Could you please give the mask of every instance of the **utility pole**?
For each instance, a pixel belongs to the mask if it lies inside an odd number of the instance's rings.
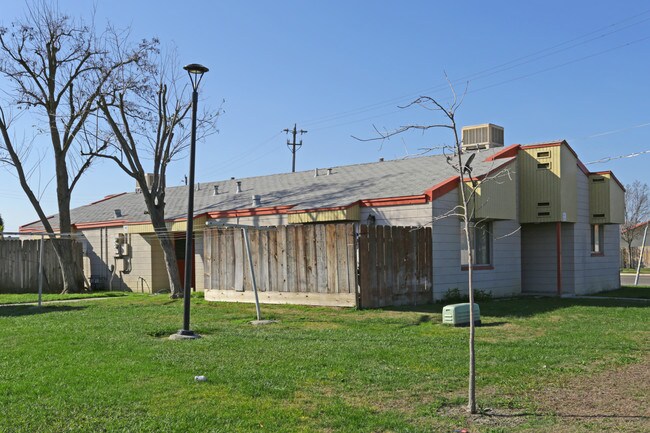
[[[296,137],[298,133],[302,135],[308,132],[308,131],[302,129],[298,131],[295,123],[293,130],[288,129],[284,129],[283,132],[287,133],[292,133],[293,139],[291,143],[288,139],[287,141],[287,145],[289,149],[292,153],[292,172],[295,172],[295,164],[296,152],[302,145],[302,138],[298,144],[296,141]]]

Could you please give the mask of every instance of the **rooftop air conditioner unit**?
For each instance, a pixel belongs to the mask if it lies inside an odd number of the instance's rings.
[[[504,128],[500,126],[488,123],[487,124],[468,126],[462,128],[462,150],[471,150],[484,149],[504,146]]]
[[[455,304],[444,306],[442,313],[442,323],[457,326],[469,326],[470,322],[470,318],[469,303],[462,303],[458,304]],[[480,314],[480,309],[478,304],[474,303],[474,321],[475,325],[481,325]]]

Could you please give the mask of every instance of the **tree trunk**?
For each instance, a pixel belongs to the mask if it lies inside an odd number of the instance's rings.
[[[148,206],[150,210],[150,218],[163,252],[164,259],[170,285],[171,298],[177,298],[182,297],[183,293],[176,257],[175,250],[170,231],[168,232],[164,219],[164,211],[159,209],[154,206]]]
[[[59,232],[63,237],[63,239],[69,239],[70,243],[62,242],[58,243],[59,245],[55,250],[60,264],[63,282],[63,288],[62,293],[77,293],[83,290],[82,281],[76,278],[76,265],[73,258],[71,243],[72,226],[70,212],[70,193],[67,167],[64,153],[55,148],[55,162],[57,186],[57,197],[59,213]]]
[[[628,245],[628,258],[629,268],[633,268],[632,269],[635,267],[634,262],[634,260],[632,252],[631,241]]]

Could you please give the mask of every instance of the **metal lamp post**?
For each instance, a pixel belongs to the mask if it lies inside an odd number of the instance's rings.
[[[197,338],[200,337],[190,329],[190,292],[193,270],[192,251],[193,253],[193,224],[194,202],[194,183],[195,161],[196,133],[196,125],[198,94],[198,87],[202,79],[204,73],[208,72],[208,68],[199,64],[189,64],[184,67],[190,78],[193,90],[192,97],[192,115],[189,176],[188,191],[188,201],[187,222],[186,239],[184,285],[183,290],[184,304],[184,310],[183,329],[179,330],[178,335],[184,338]]]

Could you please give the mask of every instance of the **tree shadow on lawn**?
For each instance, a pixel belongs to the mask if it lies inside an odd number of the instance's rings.
[[[34,315],[49,313],[76,311],[82,310],[88,308],[85,306],[63,306],[48,305],[40,307],[32,305],[13,305],[11,306],[4,306],[0,307],[0,317],[14,317]]]
[[[484,320],[488,318],[504,318],[511,317],[516,318],[529,317],[576,306],[630,308],[650,308],[650,303],[632,300],[621,300],[608,298],[590,299],[545,297],[520,297],[516,298],[497,299],[479,302],[481,318],[484,322],[481,326],[499,326],[508,322],[493,322]],[[392,311],[415,312],[433,314],[441,314],[445,304],[436,303],[414,306],[383,307],[382,310]]]

